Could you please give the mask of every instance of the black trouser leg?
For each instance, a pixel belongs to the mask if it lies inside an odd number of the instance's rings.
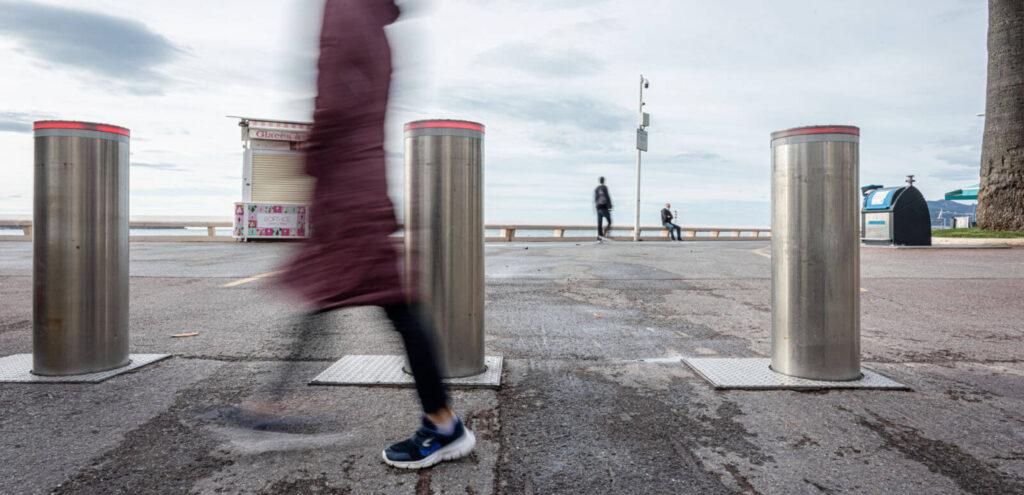
[[[602,208],[597,208],[598,222],[598,236],[607,236],[607,233],[610,229],[612,222],[609,210]],[[607,225],[602,231],[602,219],[607,220]]]
[[[429,328],[421,322],[416,311],[413,306],[406,304],[397,304],[384,307],[385,312],[393,324],[395,329],[401,335],[415,381],[416,387],[424,412],[429,414],[434,413],[448,406],[448,397],[446,388],[442,381],[433,340],[433,335]]]

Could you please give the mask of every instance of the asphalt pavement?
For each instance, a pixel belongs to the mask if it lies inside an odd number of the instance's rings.
[[[767,241],[671,243],[489,243],[486,247],[486,353],[506,357],[501,390],[456,390],[455,408],[479,439],[472,456],[415,473],[391,468],[379,461],[381,448],[410,434],[419,421],[414,391],[405,388],[307,386],[307,382],[344,354],[401,354],[401,343],[378,308],[353,308],[312,317],[273,278],[294,245],[267,243],[133,243],[131,247],[131,352],[174,354],[172,358],[96,385],[0,384],[0,493],[414,493],[418,494],[555,493],[1024,493],[1024,248],[991,250],[862,248],[862,356],[865,366],[911,387],[912,391],[716,391],[679,361],[684,356],[767,357],[770,337],[770,252]],[[31,244],[0,241],[0,356],[31,352]]]

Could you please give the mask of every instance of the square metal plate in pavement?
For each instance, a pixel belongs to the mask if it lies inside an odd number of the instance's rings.
[[[405,356],[391,355],[348,355],[333,364],[311,381],[309,385],[394,386],[414,386],[413,376],[402,370],[405,363]],[[444,379],[445,383],[454,388],[500,388],[503,360],[503,356],[485,356],[486,371],[482,374],[468,377]]]
[[[0,383],[98,383],[117,375],[131,371],[169,357],[169,354],[129,354],[130,363],[126,366],[105,371],[85,374],[60,376],[39,376],[31,373],[33,361],[32,354],[18,354],[0,358]]]
[[[683,362],[718,389],[775,390],[786,389],[790,390],[809,389],[867,389],[910,390],[908,387],[870,370],[862,368],[862,376],[859,380],[845,381],[827,381],[804,379],[781,374],[770,370],[770,358],[684,358]]]

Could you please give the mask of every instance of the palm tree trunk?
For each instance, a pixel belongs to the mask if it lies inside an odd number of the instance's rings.
[[[989,0],[988,61],[986,110],[981,163],[981,180],[978,198],[977,221],[980,228],[998,230],[1024,230],[1024,0]]]

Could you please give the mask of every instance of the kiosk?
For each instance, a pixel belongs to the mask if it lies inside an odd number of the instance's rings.
[[[309,236],[309,206],[316,180],[304,173],[303,143],[307,140],[313,124],[303,122],[238,117],[243,145],[243,170],[242,201],[235,203],[233,236],[240,241],[251,239],[290,239],[305,238]]]

